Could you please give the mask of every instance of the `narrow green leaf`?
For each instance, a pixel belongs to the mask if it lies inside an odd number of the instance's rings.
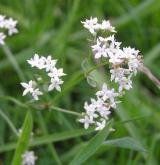
[[[86,161],[89,158],[96,152],[107,137],[109,135],[111,126],[112,125],[112,121],[110,121],[104,129],[98,133],[89,141],[87,145],[82,148],[76,155],[72,161],[71,160],[70,165],[79,165]]]
[[[17,136],[18,136],[18,132],[15,127],[14,125],[8,116],[4,113],[2,109],[0,109],[0,115],[6,122],[15,134]]]
[[[112,140],[108,140],[104,142],[104,145],[109,145],[117,147],[125,148],[138,151],[145,152],[146,152],[146,148],[145,150],[144,147],[136,140],[130,137],[123,137],[121,138],[114,139]]]
[[[38,146],[54,142],[62,141],[77,137],[89,134],[89,133],[93,132],[93,129],[87,129],[89,130],[82,129],[78,129],[76,130],[66,131],[58,133],[55,133],[50,135],[46,135],[39,137],[34,138],[30,144],[28,145],[31,146]],[[14,142],[10,143],[9,143],[2,146],[2,144],[0,148],[0,153],[12,150],[16,148],[16,143]]]
[[[33,121],[32,120],[32,116],[30,112],[28,112],[25,118],[25,120],[23,124],[22,131],[21,135],[20,135],[16,149],[12,163],[12,165],[21,165],[22,157],[23,153],[26,151],[29,144],[31,132],[32,130]]]

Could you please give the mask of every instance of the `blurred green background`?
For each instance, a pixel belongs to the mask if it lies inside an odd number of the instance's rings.
[[[36,53],[44,55],[52,54],[54,58],[58,59],[58,65],[64,68],[64,72],[68,74],[64,77],[65,82],[60,93],[56,92],[50,93],[36,104],[39,104],[51,101],[57,106],[82,113],[84,101],[89,100],[94,94],[96,90],[90,86],[82,75],[83,71],[82,64],[84,60],[91,52],[88,41],[90,34],[85,30],[80,22],[91,16],[95,16],[99,19],[109,19],[116,28],[118,32],[116,36],[123,46],[130,46],[139,49],[144,58],[144,63],[159,80],[160,77],[160,0],[63,0],[0,0],[0,13],[18,20],[18,25],[19,33],[11,37],[7,37],[6,43],[11,50],[25,77],[28,81],[33,76],[33,70],[29,66],[26,61]],[[129,165],[133,164],[138,165],[146,164],[153,165],[160,164],[160,92],[153,82],[140,72],[134,80],[132,91],[127,92],[121,103],[114,114],[115,121],[132,120],[123,124],[115,125],[116,131],[109,136],[109,139],[124,137],[129,136],[135,139],[146,148],[147,152],[140,152],[127,149],[102,145],[95,155],[91,157],[85,164],[90,165],[104,165],[108,164]],[[23,89],[20,85],[21,80],[16,71],[14,66],[6,56],[4,50],[0,47],[0,108],[9,118],[14,124],[17,129],[21,127],[26,113],[26,110],[14,103],[6,100],[4,96],[11,96],[23,102],[27,101],[28,97],[22,97],[22,93]],[[32,111],[34,122],[34,137],[42,136],[47,133],[51,134],[78,129],[84,127],[77,122],[75,116],[72,116],[54,111],[45,111],[40,112],[33,109]],[[10,165],[10,162],[13,156],[13,151],[10,146],[16,142],[16,137],[4,119],[0,115],[0,164]],[[82,143],[90,139],[94,134],[92,133],[87,135],[57,142],[54,143],[57,154],[63,164],[67,164],[72,159]],[[38,157],[37,165],[48,165],[57,164],[54,158],[55,152],[53,147],[53,143],[46,142],[44,146],[39,144],[32,148]],[[109,79],[106,68],[106,72],[98,71],[95,74],[100,80]]]

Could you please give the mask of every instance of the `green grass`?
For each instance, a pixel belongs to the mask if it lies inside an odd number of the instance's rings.
[[[117,165],[135,165],[139,164],[152,165],[158,165],[160,161],[160,119],[160,92],[153,82],[141,73],[136,76],[132,90],[127,92],[114,114],[113,128],[117,130],[109,134],[105,142],[103,138],[99,141],[99,147],[94,143],[96,149],[93,153],[92,143],[97,136],[92,129],[85,131],[77,121],[78,116],[56,111],[55,107],[61,107],[62,111],[67,109],[73,111],[77,114],[82,112],[84,101],[88,99],[95,94],[95,89],[88,84],[83,73],[91,69],[96,64],[84,64],[84,61],[91,53],[88,41],[89,35],[80,22],[81,21],[91,16],[96,16],[100,19],[111,19],[118,32],[116,36],[123,44],[123,46],[130,46],[139,49],[144,57],[144,63],[159,80],[160,78],[159,70],[160,62],[160,20],[159,18],[160,0],[107,0],[34,0],[36,1],[28,0],[24,1],[16,0],[1,0],[0,5],[0,9],[1,13],[18,20],[18,25],[19,33],[7,39],[7,47],[0,48],[0,117],[0,164],[10,165],[14,155],[16,146],[18,141],[17,135],[17,131],[22,125],[29,108],[33,119],[33,129],[34,135],[33,140],[28,145],[29,149],[34,150],[38,158],[36,162],[39,165],[68,164],[72,161],[86,160],[83,164],[92,165],[102,165],[119,163]],[[58,65],[62,67],[67,75],[64,79],[65,82],[60,93],[56,92],[52,92],[35,104],[34,108],[26,105],[28,97],[22,97],[22,88],[19,83],[24,79],[29,80],[32,74],[32,70],[26,62],[35,52],[44,55],[52,54],[54,58],[59,59]],[[107,73],[102,73],[98,68],[92,75],[95,80],[99,80],[98,85],[104,80],[108,80]],[[52,103],[54,109],[50,110],[41,108],[38,112],[36,107],[40,107],[47,103]],[[87,157],[82,151],[87,148]],[[90,84],[95,82],[88,81]]]

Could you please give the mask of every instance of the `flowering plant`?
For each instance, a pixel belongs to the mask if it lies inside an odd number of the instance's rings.
[[[116,99],[125,94],[125,90],[130,90],[132,87],[132,78],[142,66],[142,56],[139,55],[139,51],[133,48],[129,47],[125,47],[121,48],[121,42],[117,42],[114,35],[110,35],[110,33],[116,33],[115,27],[113,27],[109,21],[103,20],[100,24],[97,18],[91,18],[83,22],[82,23],[85,28],[89,30],[89,31],[93,36],[92,40],[93,44],[91,47],[93,55],[95,60],[101,60],[108,61],[111,76],[110,80],[112,83],[113,88],[109,89],[105,82],[104,83],[101,90],[96,92],[96,99],[91,99],[91,103],[89,105],[86,101],[84,107],[86,113],[83,113],[84,118],[80,119],[79,121],[84,124],[84,128],[87,129],[91,124],[96,126],[95,130],[100,130],[104,128],[109,118],[112,109],[117,107],[117,104],[121,102]],[[114,85],[117,84],[117,86]]]
[[[82,158],[82,162],[89,157],[87,153],[85,156],[83,151],[89,150],[90,148],[92,154],[98,149],[98,145],[102,143],[108,135],[107,133],[115,130],[110,125],[111,115],[121,101],[120,101],[127,91],[131,89],[133,84],[133,79],[136,75],[138,71],[142,71],[159,86],[160,85],[159,81],[154,77],[148,69],[143,66],[143,61],[142,56],[139,51],[134,48],[128,47],[122,47],[121,42],[117,42],[115,35],[117,32],[114,26],[111,25],[110,21],[102,20],[100,23],[97,18],[92,18],[82,21],[83,26],[91,33],[91,47],[93,58],[96,64],[104,64],[106,65],[110,75],[109,82],[101,82],[101,88],[96,92],[94,97],[90,98],[90,101],[85,101],[84,106],[84,112],[81,113],[68,110],[58,107],[48,103],[42,108],[52,109],[69,114],[78,116],[78,121],[84,124],[84,128],[87,129],[91,126],[93,126],[95,131],[99,131],[93,139],[80,152]],[[36,70],[39,74],[32,74],[32,79],[27,82],[24,78],[19,66],[14,59],[12,54],[9,49],[6,49],[4,40],[6,37],[5,30],[7,30],[9,36],[18,32],[16,27],[17,21],[11,18],[7,19],[4,15],[0,15],[0,36],[0,43],[6,52],[21,80],[21,85],[24,89],[22,96],[29,94],[34,98],[28,103],[23,103],[14,99],[11,97],[8,99],[28,110],[28,112],[24,122],[23,128],[18,131],[12,126],[12,128],[19,140],[13,161],[13,165],[16,165],[18,162],[24,165],[34,165],[38,157],[36,157],[33,151],[27,151],[28,144],[34,145],[39,143],[30,143],[35,138],[31,139],[34,134],[32,132],[32,116],[30,112],[30,108],[40,109],[41,103],[35,101],[41,100],[42,96],[54,90],[54,89],[61,93],[61,86],[64,82],[62,77],[66,75],[61,68],[57,68],[57,60],[53,59],[52,55],[44,56],[36,54],[31,58],[27,60],[27,61],[31,68]],[[71,130],[68,135],[61,133],[61,139],[70,137],[75,136],[78,134],[82,135],[88,131],[84,130],[72,132]],[[55,160],[60,164],[53,146],[51,144],[51,147]],[[45,133],[47,132],[43,124],[43,120],[41,117],[40,121]],[[4,114],[1,114],[10,125],[12,124]],[[96,67],[87,72],[89,75]],[[77,164],[76,158],[71,164]],[[56,142],[56,135],[52,137]],[[42,145],[45,141],[42,137]],[[97,142],[98,140],[99,144],[93,142]],[[101,67],[104,65],[98,65]]]

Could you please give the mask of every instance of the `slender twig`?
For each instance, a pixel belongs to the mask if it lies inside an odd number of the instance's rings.
[[[17,137],[19,136],[17,135],[19,135],[17,130],[12,122],[8,117],[2,110],[1,108],[0,110],[0,115],[8,124]]]
[[[141,66],[139,70],[145,74],[148,78],[154,82],[159,89],[160,89],[160,80],[157,79],[151,72],[147,67],[143,66]]]
[[[69,114],[76,115],[77,116],[81,116],[81,114],[77,112],[72,111],[64,109],[58,107],[52,106],[51,109],[61,112],[63,112]]]
[[[2,46],[2,48],[5,54],[9,60],[15,70],[18,75],[20,80],[23,81],[25,81],[25,78],[23,73],[20,67],[15,59],[15,58],[9,47],[5,44],[5,45]]]

